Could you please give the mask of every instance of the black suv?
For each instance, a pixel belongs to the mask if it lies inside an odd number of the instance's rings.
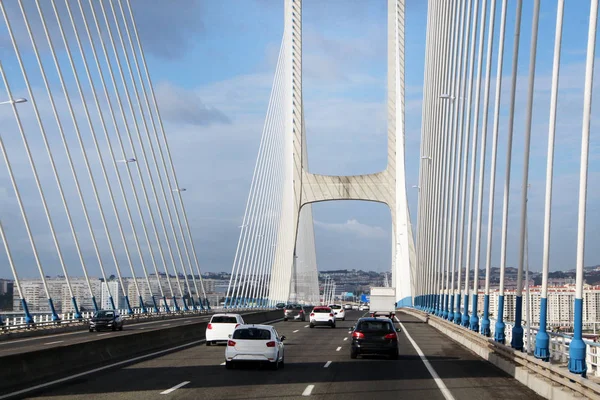
[[[116,331],[117,329],[122,331],[124,322],[123,319],[116,310],[100,310],[95,312],[93,316],[89,322],[89,331],[92,332],[95,330],[98,331],[103,329]]]
[[[396,329],[392,321],[387,318],[376,318],[371,317],[359,319],[355,327],[349,329],[352,333],[352,339],[350,356],[354,360],[358,355],[365,354],[386,354],[392,359],[398,359],[398,335],[400,328]]]

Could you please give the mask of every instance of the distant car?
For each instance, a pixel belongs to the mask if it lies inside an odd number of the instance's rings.
[[[89,332],[104,330],[110,330],[114,331],[118,330],[122,331],[124,323],[123,319],[120,315],[117,310],[100,310],[95,312],[89,322]]]
[[[335,321],[336,323],[334,312],[331,308],[324,306],[318,306],[314,307],[310,315],[310,328],[314,328],[315,326],[319,326],[326,325],[332,327],[330,328],[335,328]]]
[[[362,304],[359,308],[360,311],[369,311],[370,309],[369,304]]]
[[[400,328],[396,329],[392,321],[386,318],[359,318],[355,327],[349,329],[352,333],[352,337],[350,357],[355,360],[360,354],[386,354],[392,359],[398,359],[398,335]]]
[[[352,310],[359,310],[359,306],[355,304],[356,305],[352,305]]]
[[[269,325],[239,325],[233,332],[227,343],[225,354],[225,365],[227,369],[233,368],[235,364],[251,362],[256,363],[267,363],[273,369],[284,368],[284,344],[285,336],[280,336],[274,327]]]
[[[277,308],[275,309],[285,309],[286,304],[284,303],[277,303],[275,307]]]
[[[229,335],[231,335],[236,327],[245,323],[240,314],[214,314],[207,326],[205,335],[206,341],[206,345],[209,346],[218,342],[225,342],[229,339]]]
[[[345,321],[345,312],[344,308],[340,305],[333,304],[328,306],[334,311],[334,316],[336,319],[340,319],[343,321]]]
[[[288,321],[290,319],[303,321],[307,321],[306,320],[305,312],[301,304],[293,304],[291,305],[287,305],[285,309],[284,310],[284,321]]]
[[[347,310],[352,310],[352,304],[346,304],[345,306],[344,304],[344,309]]]

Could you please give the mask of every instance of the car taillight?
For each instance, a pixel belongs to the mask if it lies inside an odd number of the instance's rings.
[[[212,329],[212,325],[210,322],[207,327],[207,329],[211,330]]]
[[[270,341],[266,343],[266,346],[269,347],[275,347],[276,343],[274,341]]]
[[[334,314],[330,313],[329,315],[330,317],[334,317]]]
[[[234,329],[238,327],[240,324],[236,324],[235,328]]]
[[[227,345],[228,346],[234,347],[236,344],[236,342],[232,340],[228,340]]]
[[[311,313],[310,316],[313,317],[316,315],[313,313]]]
[[[358,339],[363,339],[365,337],[363,333],[361,332],[355,332],[357,331],[353,332],[352,337]]]
[[[384,339],[393,340],[397,340],[397,336],[396,333],[390,333],[386,335],[385,334]]]

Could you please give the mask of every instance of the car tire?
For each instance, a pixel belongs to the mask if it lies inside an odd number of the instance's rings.
[[[336,327],[335,323],[331,325],[331,328],[333,329],[337,328]]]
[[[114,324],[112,327],[112,331],[116,331],[116,327]]]
[[[358,351],[353,349],[351,349],[350,358],[352,359],[356,359],[358,355]]]
[[[206,341],[206,346],[211,346],[212,344],[212,342],[210,341]]]
[[[94,332],[94,329],[89,329],[89,332]]]
[[[119,328],[119,331],[123,331],[123,326],[122,324]]]
[[[345,317],[344,318],[343,316],[342,321],[345,321]]]
[[[284,355],[281,361],[280,367],[283,368],[285,367],[285,357]]]
[[[314,328],[314,324],[310,323],[312,324],[309,325],[311,329]]]
[[[270,367],[271,367],[272,370],[278,370],[279,368],[279,360],[277,356],[277,360],[275,362],[271,363]]]
[[[284,321],[287,322],[288,320],[288,318],[284,318]]]
[[[226,369],[230,370],[234,368],[233,362],[229,361],[226,361],[225,364]]]

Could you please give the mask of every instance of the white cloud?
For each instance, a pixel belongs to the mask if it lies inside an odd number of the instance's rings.
[[[328,223],[315,220],[314,222],[315,226],[325,230],[332,231],[338,233],[347,234],[362,238],[370,238],[372,239],[387,238],[389,234],[383,228],[360,223],[355,218],[347,221],[344,223]]]

